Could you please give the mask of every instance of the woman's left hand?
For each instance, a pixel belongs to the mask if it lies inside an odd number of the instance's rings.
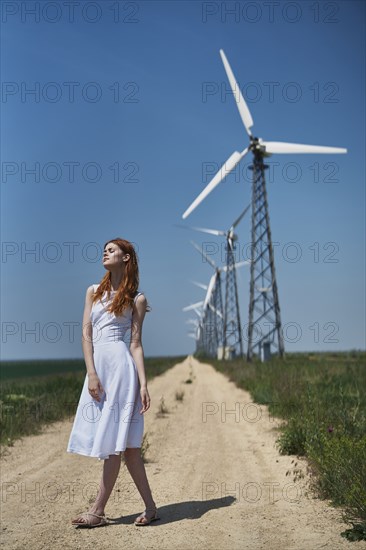
[[[142,414],[148,410],[150,406],[150,398],[149,393],[146,387],[142,387],[140,391],[141,398],[143,407],[140,411],[141,415]]]

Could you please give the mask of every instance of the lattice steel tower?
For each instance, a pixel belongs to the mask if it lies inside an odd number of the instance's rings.
[[[201,255],[211,266],[215,270],[210,280],[202,307],[202,324],[204,348],[206,353],[210,356],[215,357],[219,346],[222,346],[223,334],[223,317],[222,296],[221,273],[225,268],[218,267],[214,261],[201,249],[197,243],[191,240],[191,243]]]
[[[211,309],[217,313],[215,323],[217,348],[222,347],[223,358],[229,350],[230,355],[243,356],[244,351],[243,346],[243,336],[241,324],[237,282],[236,271],[237,268],[250,263],[250,260],[245,261],[235,262],[235,253],[237,237],[235,230],[249,209],[252,204],[249,204],[227,230],[211,229],[199,227],[183,226],[183,227],[208,234],[218,236],[224,236],[226,240],[226,266],[220,270],[216,268],[218,270],[217,279],[217,285],[219,292],[214,294]],[[225,296],[225,305],[224,309],[222,308],[220,271],[226,271]],[[206,260],[215,268],[215,263],[196,245],[195,246]]]
[[[284,345],[281,324],[280,310],[272,244],[266,187],[265,182],[265,169],[269,167],[263,163],[263,153],[254,138],[251,147],[254,154],[253,165],[249,168],[253,171],[252,196],[251,264],[249,311],[247,361],[252,360],[255,346],[258,346],[258,357],[268,344],[273,344],[281,358],[284,354]]]
[[[236,274],[234,253],[235,251],[235,243],[232,243],[228,240],[226,247],[227,265],[225,299],[224,328],[223,335],[223,347],[224,353],[227,348],[231,349],[234,353],[235,356],[243,357],[243,337],[240,316],[239,303]]]

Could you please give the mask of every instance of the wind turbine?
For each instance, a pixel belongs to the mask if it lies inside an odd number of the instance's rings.
[[[203,320],[203,315],[199,308],[202,308],[204,302],[201,301],[196,303],[186,306],[181,310],[185,311],[189,311],[193,310],[196,314],[198,318],[196,321],[197,325],[196,326],[195,338],[196,342],[196,353],[197,353],[204,349],[204,343],[203,339],[204,335],[203,330],[203,325],[202,318]],[[189,320],[192,322],[193,320]]]
[[[220,54],[244,126],[249,138],[249,144],[242,152],[235,151],[223,165],[213,178],[183,214],[182,219],[187,218],[191,213],[207,196],[235,167],[250,150],[253,154],[252,208],[251,270],[249,312],[247,361],[251,360],[254,352],[254,348],[257,344],[259,352],[265,347],[272,343],[277,347],[279,356],[284,357],[284,345],[281,327],[280,309],[275,271],[265,178],[265,169],[269,167],[264,164],[263,158],[269,156],[274,153],[285,154],[303,153],[308,154],[333,154],[346,153],[347,149],[333,147],[270,141],[265,141],[261,138],[254,137],[250,129],[253,125],[253,119],[245,101],[223,50],[221,49]],[[258,333],[254,344],[254,327]],[[261,286],[260,292],[256,287],[259,281]],[[274,341],[276,333],[278,341],[276,345]]]
[[[241,324],[235,261],[234,257],[236,242],[238,238],[235,229],[248,211],[251,205],[249,204],[226,231],[199,227],[182,226],[198,231],[217,236],[224,236],[226,239],[226,273],[225,296],[223,327],[223,343],[222,341],[223,350],[229,349],[233,352],[235,356],[243,357],[243,337]],[[249,264],[250,260],[244,263]]]
[[[211,277],[208,285],[204,285],[200,283],[193,282],[206,291],[205,297],[203,301],[184,307],[182,311],[188,311],[192,309],[196,310],[197,306],[201,307],[202,311],[200,315],[200,332],[197,332],[197,341],[202,334],[202,345],[197,347],[202,347],[208,356],[216,356],[220,338],[221,338],[221,332],[216,316],[222,317],[222,314],[220,310],[221,304],[221,289],[220,282],[218,282],[218,273],[216,269],[214,273]]]
[[[186,334],[189,335],[187,336],[194,338],[196,342],[196,345],[197,351],[199,346],[197,345],[199,340],[200,334],[200,324],[198,320],[196,319],[188,319],[185,324],[192,324],[193,326],[192,330]]]
[[[213,306],[212,301],[213,300],[208,300],[207,303],[207,307],[208,307],[219,317],[223,320],[223,315],[220,310]],[[204,290],[208,291],[209,287],[208,285],[204,285],[203,283],[199,283],[196,281],[191,281],[194,285],[199,286],[199,287],[204,289]],[[219,298],[221,295],[220,291],[218,294]],[[197,323],[197,322],[195,319],[194,321]],[[190,321],[193,322],[193,320]]]
[[[229,265],[219,268],[215,263],[194,241],[190,241],[191,243],[207,262],[212,266],[215,271],[211,279],[211,285],[207,293],[204,308],[206,304],[215,315],[213,316],[205,316],[206,322],[205,327],[208,327],[208,336],[213,335],[214,339],[210,338],[206,350],[209,355],[214,355],[219,354],[219,348],[222,349],[225,357],[226,350],[223,345],[224,339],[227,343],[227,336],[225,339],[224,328],[225,318],[222,313],[221,282],[221,272],[226,272],[226,277],[230,277],[232,272],[236,273],[237,268],[250,263],[249,261],[240,261],[236,263],[230,263]],[[236,351],[235,345],[232,351]]]
[[[204,328],[204,346],[206,353],[210,356],[216,357],[218,348],[221,344],[222,338],[222,303],[221,278],[220,269],[215,267],[215,271],[211,277],[208,285],[206,288],[206,294],[202,308],[202,324]],[[210,264],[214,267],[213,263]]]

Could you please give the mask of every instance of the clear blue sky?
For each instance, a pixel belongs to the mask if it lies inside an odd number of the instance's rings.
[[[80,2],[73,10],[62,3],[30,2],[3,2],[1,51],[2,89],[2,359],[82,357],[81,326],[86,287],[100,281],[105,272],[101,262],[102,245],[118,235],[136,243],[140,261],[141,285],[153,309],[146,317],[143,338],[145,356],[192,353],[195,341],[187,336],[189,313],[182,312],[182,307],[203,298],[203,291],[191,283],[190,278],[207,284],[212,271],[190,244],[190,239],[222,248],[220,239],[178,228],[174,223],[226,229],[250,201],[251,184],[246,175],[249,157],[183,222],[180,216],[211,178],[207,163],[219,166],[236,150],[243,150],[248,140],[232,96],[225,93],[229,85],[218,50],[223,47],[254,118],[253,134],[264,139],[343,147],[349,148],[347,155],[273,155],[269,160],[272,176],[267,187],[271,225],[282,322],[289,329],[285,337],[285,351],[365,349],[365,3],[361,1],[256,3],[250,2],[183,2],[153,1],[119,2],[119,15],[114,1]],[[249,269],[240,270],[239,290],[242,324],[248,322]],[[251,241],[249,217],[238,228],[240,251]],[[218,251],[212,257],[219,265],[224,259]],[[36,3],[40,6],[35,15],[28,12]],[[38,163],[39,177],[29,172]],[[34,88],[38,96],[26,92]],[[227,13],[235,5],[236,13]]]

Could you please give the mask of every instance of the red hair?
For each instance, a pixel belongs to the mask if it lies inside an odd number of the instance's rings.
[[[136,252],[133,246],[129,241],[120,238],[116,238],[108,241],[104,244],[103,251],[108,243],[113,243],[117,245],[124,254],[130,254],[129,260],[125,263],[124,274],[115,296],[112,302],[107,309],[109,311],[117,316],[121,316],[124,311],[129,307],[133,308],[134,304],[134,299],[139,286],[139,275],[138,260]],[[102,298],[103,294],[107,291],[107,298],[110,299],[111,285],[111,273],[108,271],[102,279],[93,297],[93,303]],[[152,309],[147,305],[146,312]]]

